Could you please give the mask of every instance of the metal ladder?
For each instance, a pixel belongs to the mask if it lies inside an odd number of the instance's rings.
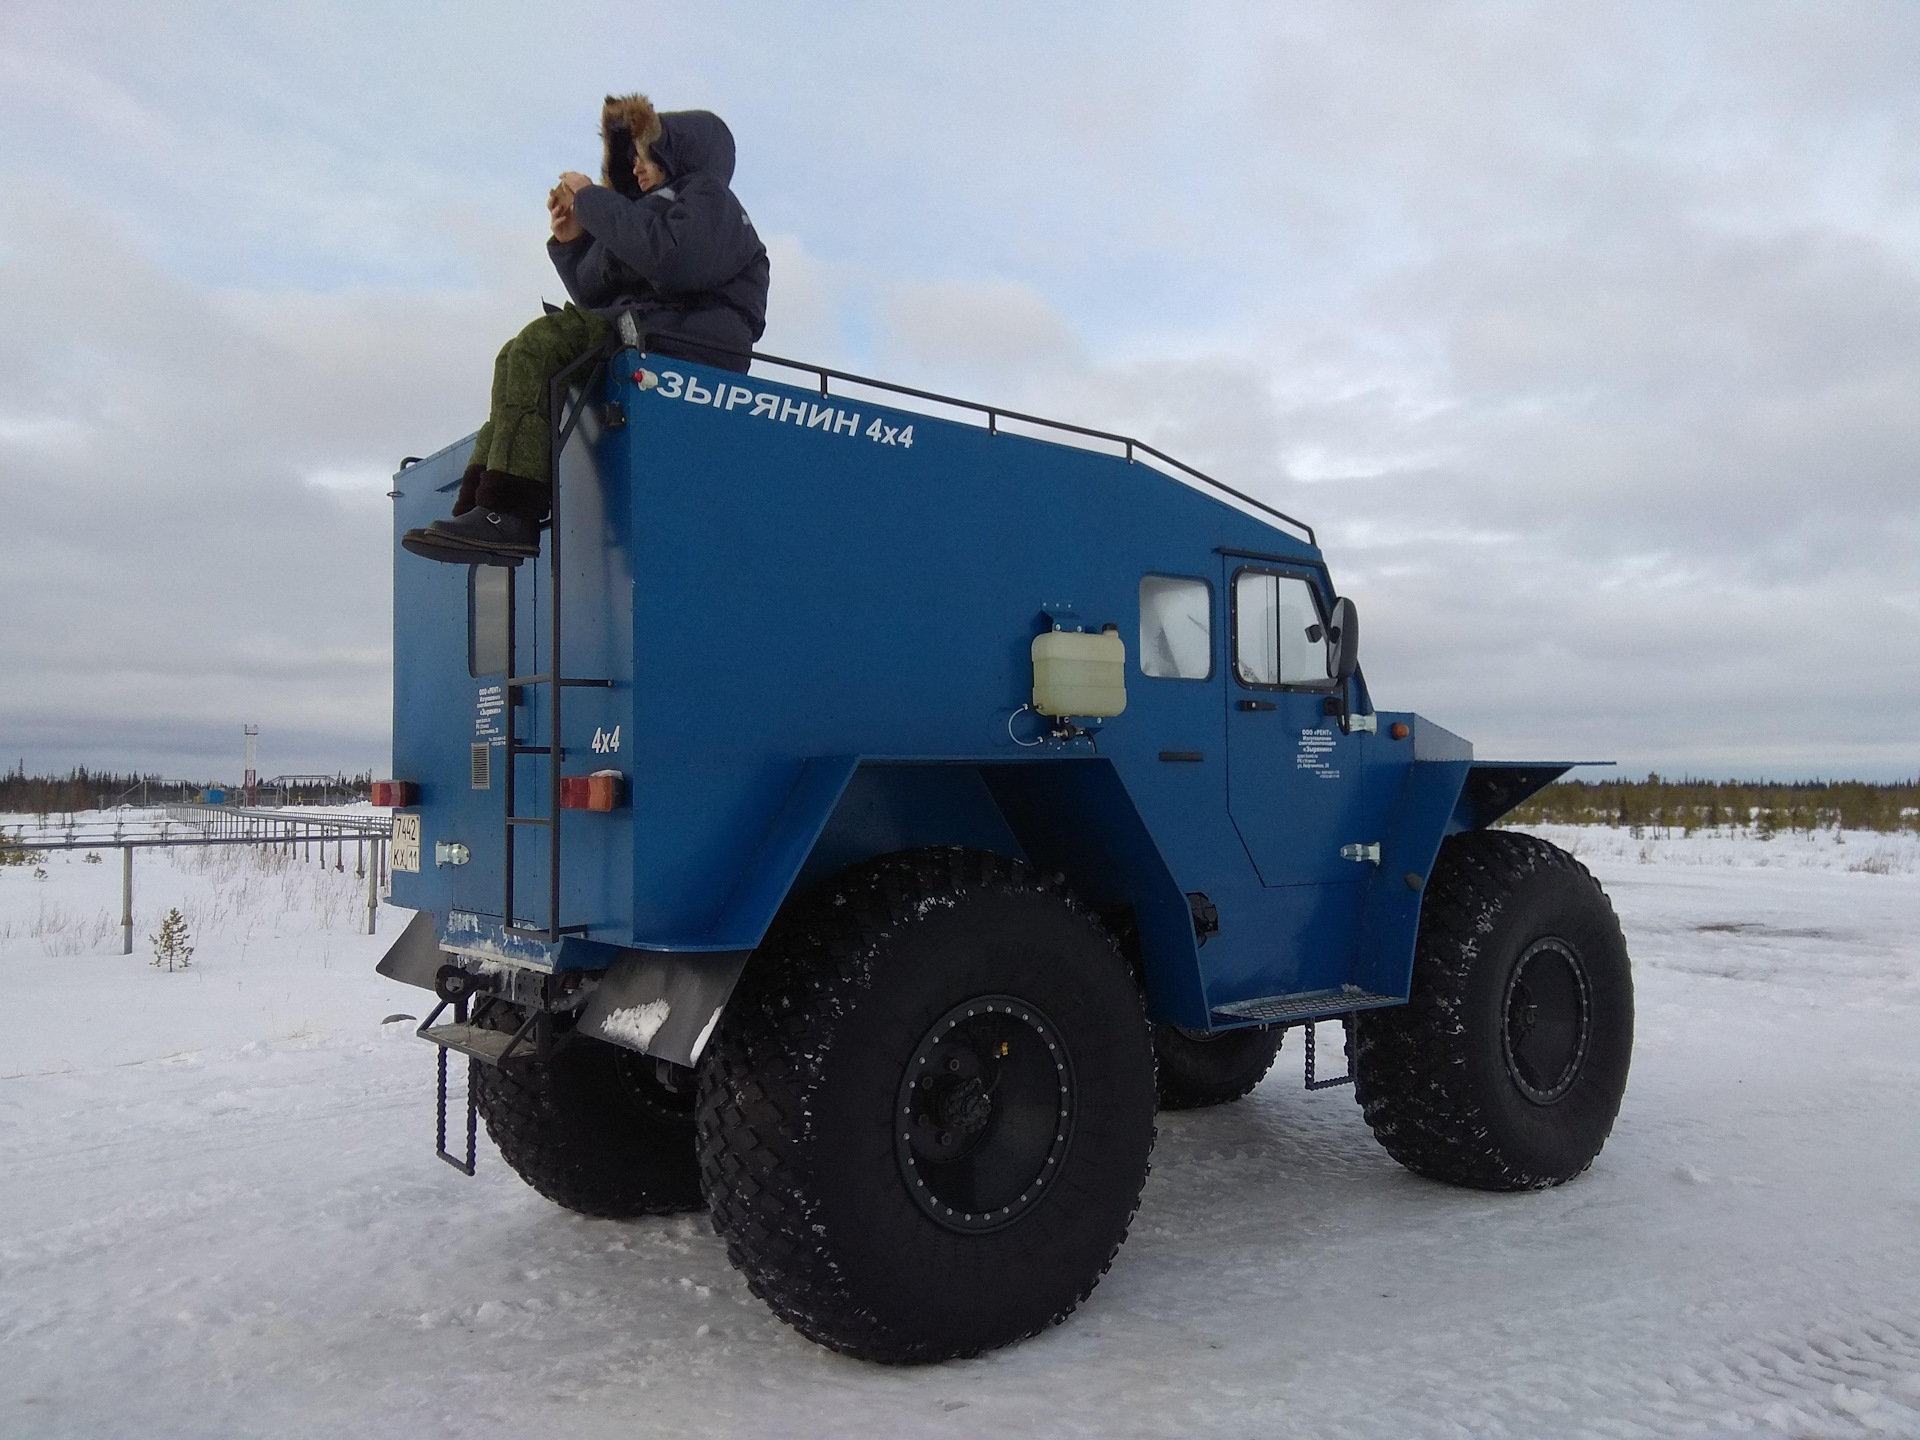
[[[596,378],[621,341],[617,339],[584,354],[556,373],[548,382],[551,494],[546,545],[549,597],[547,669],[523,675],[512,674],[517,658],[517,562],[507,567],[507,635],[508,673],[505,682],[507,744],[505,757],[502,922],[506,933],[556,943],[563,935],[587,933],[588,925],[560,925],[561,881],[559,821],[562,759],[562,696],[567,687],[612,688],[613,680],[565,677],[562,666],[561,461],[564,449],[590,401]],[[516,835],[522,825],[546,829],[548,846],[548,907],[545,927],[516,924]],[[548,760],[548,814],[522,814],[516,809],[518,756],[545,755]],[[516,717],[521,692],[546,686],[548,720],[546,745],[523,744]],[[577,398],[573,393],[575,377],[586,367]]]

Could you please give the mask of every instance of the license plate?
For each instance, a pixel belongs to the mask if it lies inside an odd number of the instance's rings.
[[[392,828],[390,854],[390,868],[394,871],[419,873],[421,852],[421,816],[417,814],[397,814],[392,817]]]

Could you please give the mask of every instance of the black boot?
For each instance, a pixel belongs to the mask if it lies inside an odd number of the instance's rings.
[[[485,471],[475,488],[474,509],[406,533],[402,538],[402,547],[415,554],[444,563],[513,563],[540,553],[540,523],[548,510],[548,489],[544,484],[502,472]]]
[[[470,464],[462,476],[459,491],[451,511],[452,516],[456,518],[474,509],[477,501],[478,490],[484,474],[484,467],[479,464]]]

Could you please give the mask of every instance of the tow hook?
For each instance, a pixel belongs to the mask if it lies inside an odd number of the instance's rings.
[[[493,987],[485,977],[479,976],[457,965],[448,964],[438,968],[435,979],[435,993],[443,1001],[457,1004],[479,994],[491,993]]]

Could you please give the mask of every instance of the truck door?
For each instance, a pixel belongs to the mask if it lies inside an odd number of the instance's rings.
[[[1230,598],[1232,662],[1227,694],[1229,812],[1264,886],[1360,881],[1365,868],[1339,855],[1341,845],[1378,838],[1359,834],[1361,736],[1343,734],[1339,721],[1323,712],[1330,693],[1325,602],[1311,573],[1275,563],[1227,558],[1227,593]]]

